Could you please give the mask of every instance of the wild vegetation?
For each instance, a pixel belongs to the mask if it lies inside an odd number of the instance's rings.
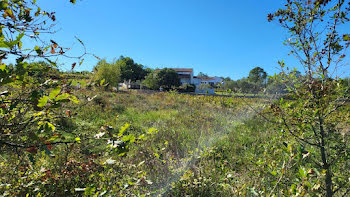
[[[0,196],[347,196],[350,192],[350,163],[349,146],[350,130],[349,80],[331,76],[331,69],[336,68],[344,59],[345,51],[350,45],[349,34],[337,32],[337,26],[349,21],[350,2],[342,1],[287,1],[285,8],[267,16],[269,21],[276,20],[289,31],[291,37],[286,43],[305,68],[306,73],[302,74],[280,62],[281,72],[268,80],[266,72],[258,67],[252,70],[247,78],[240,81],[239,91],[244,92],[241,87],[254,87],[252,93],[262,92],[268,84],[274,84],[277,90],[284,90],[284,96],[275,101],[264,98],[243,98],[180,94],[172,89],[180,85],[177,73],[170,69],[152,71],[128,58],[122,57],[110,63],[102,59],[91,73],[65,73],[58,70],[53,58],[68,56],[69,50],[51,39],[48,43],[41,40],[41,33],[50,32],[50,24],[56,20],[54,13],[46,12],[37,7],[36,1],[7,0],[0,3],[1,24],[0,42]],[[144,91],[113,91],[110,87],[114,87],[122,80],[138,81],[143,79],[156,89],[161,87],[170,90],[166,92]],[[38,42],[38,46],[26,50],[23,45],[23,38]],[[83,63],[83,57],[89,54],[84,50],[72,67]],[[6,64],[1,61],[10,57],[17,59],[14,64]]]

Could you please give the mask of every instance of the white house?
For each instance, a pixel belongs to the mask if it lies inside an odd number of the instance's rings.
[[[181,82],[181,84],[187,83],[189,84],[193,84],[197,86],[198,86],[201,84],[206,84],[215,85],[223,82],[223,79],[219,77],[204,77],[194,76],[194,73],[192,68],[170,68],[177,72],[180,78]]]
[[[214,85],[221,84],[223,81],[224,80],[220,77],[197,77],[199,76],[195,77],[199,79],[198,82],[200,81],[200,84],[205,84]]]
[[[194,79],[193,73],[193,69],[191,68],[171,68],[177,72],[180,78],[181,82],[181,84],[187,83],[189,84],[193,84],[193,77]]]
[[[194,76],[193,79],[193,83],[195,86],[199,86],[201,83],[201,78],[200,78],[196,76]]]
[[[208,88],[203,90],[198,88],[201,84],[206,84],[213,85],[222,84],[223,82],[223,78],[217,77],[204,77],[194,76],[192,68],[171,68],[174,70],[178,73],[182,85],[186,83],[195,85],[196,87],[195,93],[208,94],[215,94],[215,92],[214,88]]]

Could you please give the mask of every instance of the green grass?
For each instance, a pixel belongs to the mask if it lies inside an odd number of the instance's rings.
[[[29,167],[26,171],[12,170],[24,168],[16,165],[21,157],[15,155],[0,155],[0,183],[11,184],[12,190],[0,187],[0,191],[12,191],[13,195],[27,194],[38,195],[38,191],[47,196],[92,196],[101,194],[115,196],[138,196],[142,195],[165,196],[265,196],[273,193],[283,196],[290,196],[294,191],[290,189],[301,181],[298,176],[301,167],[307,169],[302,145],[283,133],[278,125],[266,120],[261,114],[271,120],[276,120],[270,111],[271,101],[260,98],[217,97],[201,95],[192,95],[162,92],[151,94],[132,91],[114,93],[97,88],[90,90],[83,88],[74,92],[80,101],[78,104],[68,103],[63,109],[70,109],[72,116],[59,119],[55,132],[68,134],[81,139],[79,143],[53,146],[54,156],[47,155],[44,150],[35,155],[24,154]],[[119,148],[111,148],[106,144],[111,135],[118,136],[121,127],[127,124],[131,124],[122,135],[135,137],[135,141],[126,147],[126,154],[120,155]],[[95,134],[106,133],[101,139],[96,139]],[[28,161],[29,156],[33,156],[34,164]],[[319,180],[310,175],[310,180]],[[77,190],[83,187],[84,191]],[[284,171],[287,165],[288,171]]]
[[[108,124],[118,128],[126,123],[131,123],[131,133],[140,134],[150,128],[155,128],[159,131],[156,136],[140,148],[131,151],[127,162],[138,163],[149,160],[154,163],[152,167],[148,166],[144,169],[153,183],[149,190],[155,192],[172,195],[180,195],[179,191],[186,193],[177,187],[182,176],[197,163],[205,163],[205,166],[201,167],[201,174],[213,178],[213,184],[220,184],[227,174],[222,172],[218,174],[209,170],[220,168],[217,163],[225,161],[231,164],[226,167],[236,167],[235,173],[245,174],[247,169],[241,166],[251,158],[255,150],[255,144],[263,141],[267,136],[264,126],[260,128],[258,132],[256,130],[259,125],[265,125],[264,121],[260,119],[250,107],[261,109],[266,101],[258,99],[226,98],[203,96],[195,96],[172,93],[142,94],[135,91],[124,93],[98,92],[82,90],[78,94],[90,97],[97,95],[102,98],[103,107],[93,102],[81,102],[81,106],[76,106],[77,116],[73,118],[82,128],[78,129],[81,135],[87,135],[91,137],[96,134],[101,126]],[[201,159],[201,155],[210,150],[220,151],[220,160],[209,158]],[[97,146],[88,146],[90,154],[98,153],[101,149]],[[161,159],[155,158],[146,158],[156,153],[161,155]],[[147,148],[148,156],[139,153],[143,148]],[[213,187],[212,195],[219,195]],[[196,192],[196,188],[189,187],[191,192]],[[257,125],[251,129],[246,125]],[[226,195],[233,195],[230,189]],[[164,142],[168,144],[164,150]],[[192,164],[183,164],[187,162]]]
[[[250,97],[255,96],[266,96],[265,94],[259,93],[255,94],[249,93],[235,93],[231,92],[233,93],[218,91],[216,91],[215,94],[218,95],[233,96],[241,96],[239,97],[248,96]]]

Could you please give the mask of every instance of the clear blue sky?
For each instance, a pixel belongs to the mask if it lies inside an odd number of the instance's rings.
[[[267,14],[283,7],[283,0],[247,0],[243,1],[225,0],[101,0],[78,0],[76,5],[72,5],[66,0],[39,0],[39,5],[46,9],[55,11],[58,22],[57,27],[61,30],[52,37],[61,44],[74,48],[72,53],[77,54],[80,48],[78,43],[73,39],[75,35],[85,42],[88,51],[110,61],[121,55],[131,57],[137,62],[151,68],[161,67],[187,67],[194,68],[195,73],[203,72],[213,76],[228,76],[235,79],[247,76],[250,70],[257,66],[264,68],[268,73],[272,74],[279,71],[277,61],[282,59],[291,67],[299,65],[294,58],[287,55],[289,51],[282,43],[288,36],[277,23],[267,23]],[[77,70],[91,70],[98,60],[90,56],[81,67],[77,67]],[[72,60],[61,59],[61,62],[67,65],[62,67],[68,69]]]

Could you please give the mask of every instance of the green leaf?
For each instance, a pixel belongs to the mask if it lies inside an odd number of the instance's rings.
[[[16,39],[17,44],[19,41],[20,43],[21,38],[22,39],[24,35],[24,33],[22,33],[18,35]]]
[[[79,100],[74,96],[72,96],[70,97],[70,101],[71,101],[77,104],[78,102],[79,104]]]
[[[65,140],[73,140],[75,137],[73,134],[69,133],[63,133],[62,136]]]
[[[157,153],[153,153],[155,157],[159,159],[160,155]]]
[[[45,126],[47,126],[49,130],[54,131],[55,131],[56,127],[52,124],[53,123],[47,122],[47,125]]]
[[[105,79],[102,79],[100,82],[100,86],[104,86],[103,85],[105,81]]]
[[[129,122],[128,124],[127,122],[124,126],[123,125],[119,131],[118,136],[123,136],[124,133],[130,126]]]
[[[43,53],[43,52],[39,46],[35,46],[34,50],[36,51],[38,55],[42,55]]]
[[[83,60],[85,59],[82,59],[79,64],[80,67],[83,63],[85,61]]]
[[[41,97],[38,102],[38,105],[37,106],[41,108],[42,107],[44,107],[47,103],[49,99],[49,97],[45,96],[43,97]]]
[[[56,99],[56,96],[60,93],[61,89],[59,88],[55,88],[57,89],[52,90],[49,95],[49,97],[52,101],[55,97]]]
[[[135,142],[136,139],[134,135],[130,134],[131,135],[123,136],[122,140],[125,142],[130,142],[131,143]]]
[[[278,175],[277,174],[277,173],[278,172],[274,171],[269,172],[274,176]]]
[[[8,45],[6,41],[0,41],[0,48],[10,48],[8,49],[12,48]]]
[[[63,93],[65,94],[62,94],[58,96],[57,96],[55,100],[58,101],[60,101],[65,100],[70,98],[70,95],[67,93]]]
[[[302,167],[300,167],[299,170],[299,174],[301,178],[305,178],[307,175],[307,174],[306,170]]]
[[[158,133],[158,130],[154,128],[150,128],[150,130],[149,128],[147,134],[151,134]]]
[[[52,66],[57,67],[57,64],[49,59],[47,58],[44,59],[47,60]]]
[[[55,135],[53,136],[46,141],[50,142],[54,142],[58,140],[59,139],[58,135]]]
[[[81,138],[80,137],[76,137],[75,140],[77,143],[81,143]]]
[[[0,70],[3,71],[8,70],[5,68],[7,68],[5,64],[1,64],[3,65],[0,65]]]

